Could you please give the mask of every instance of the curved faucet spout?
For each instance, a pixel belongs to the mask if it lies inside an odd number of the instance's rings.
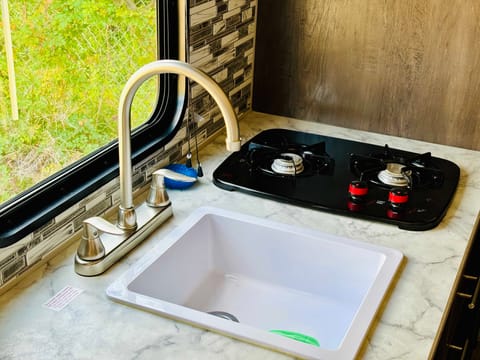
[[[223,117],[226,128],[226,148],[230,151],[239,151],[241,143],[237,118],[234,110],[228,98],[218,84],[206,74],[187,63],[175,60],[158,60],[145,65],[136,71],[127,82],[120,96],[118,120],[119,155],[120,179],[120,204],[118,216],[118,226],[123,229],[128,230],[132,230],[136,228],[136,218],[133,203],[131,149],[130,137],[131,131],[130,112],[134,96],[139,87],[148,79],[152,76],[167,73],[175,74],[187,77],[196,82],[200,85],[210,94],[217,104]]]

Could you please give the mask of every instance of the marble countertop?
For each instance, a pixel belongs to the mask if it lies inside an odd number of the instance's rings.
[[[247,139],[266,128],[288,128],[384,145],[421,153],[431,151],[434,156],[447,158],[461,166],[461,177],[458,189],[444,220],[434,229],[423,232],[401,230],[394,226],[300,208],[238,193],[221,190],[212,184],[212,172],[227,155],[222,135],[200,151],[205,176],[193,188],[183,191],[170,191],[175,216],[158,231],[168,233],[199,206],[208,205],[245,213],[294,225],[317,229],[326,232],[399,249],[405,255],[406,261],[394,286],[375,321],[359,354],[361,359],[427,359],[445,306],[479,209],[480,199],[480,152],[319,124],[259,113],[250,113],[241,123],[241,135]],[[80,277],[73,271],[73,258],[76,248],[76,243],[29,275],[8,292],[0,296],[0,359],[247,359],[290,359],[288,356],[113,302],[106,297],[105,289],[137,260],[149,251],[155,244],[147,240],[106,273],[95,278]],[[81,294],[59,312],[42,306],[66,285],[82,290]]]

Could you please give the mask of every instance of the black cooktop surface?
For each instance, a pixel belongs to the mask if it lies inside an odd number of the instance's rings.
[[[381,146],[326,136],[284,129],[269,129],[260,133],[243,145],[240,151],[232,154],[214,171],[213,177],[215,185],[226,190],[235,190],[300,206],[356,217],[395,224],[404,229],[415,230],[425,230],[435,227],[443,218],[455,192],[458,183],[460,171],[458,166],[450,161],[432,156],[430,153],[419,154],[391,148],[387,145]]]

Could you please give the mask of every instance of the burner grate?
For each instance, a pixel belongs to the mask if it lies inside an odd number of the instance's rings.
[[[257,170],[265,174],[276,177],[309,176],[326,173],[332,169],[333,165],[333,160],[326,152],[324,142],[316,143],[312,145],[290,143],[287,139],[280,139],[276,144],[271,141],[265,142],[251,142],[248,147],[247,159],[252,170]]]
[[[414,188],[437,188],[442,186],[444,178],[443,172],[436,168],[430,152],[408,156],[404,152],[400,153],[385,145],[383,152],[366,155],[356,154],[350,154],[350,168],[352,172],[360,181],[367,181],[381,187],[388,188],[395,186]]]

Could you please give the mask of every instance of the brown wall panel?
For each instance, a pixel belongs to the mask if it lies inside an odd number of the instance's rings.
[[[254,95],[253,105],[255,110],[354,128],[480,150],[480,1],[476,0],[259,0]]]

